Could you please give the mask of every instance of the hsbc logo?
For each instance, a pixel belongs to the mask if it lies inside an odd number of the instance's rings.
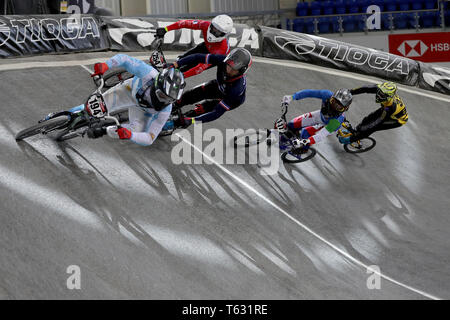
[[[409,58],[420,57],[422,56],[428,51],[429,47],[421,40],[404,40],[397,49],[402,55]]]

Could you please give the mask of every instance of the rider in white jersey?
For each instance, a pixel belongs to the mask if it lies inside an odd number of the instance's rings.
[[[89,138],[98,138],[106,134],[112,138],[127,139],[137,144],[144,146],[148,146],[152,144],[158,136],[171,113],[172,109],[172,103],[181,97],[185,85],[185,81],[182,73],[177,69],[164,69],[161,73],[151,66],[139,60],[124,54],[119,54],[105,61],[107,63],[99,63],[95,64],[95,72],[91,76],[102,75],[110,68],[124,68],[130,73],[135,76],[110,89],[103,94],[106,106],[109,112],[128,109],[129,115],[129,123],[122,125],[120,129],[116,126],[110,126],[105,128],[100,125],[89,129],[87,133]],[[84,104],[69,110],[75,112],[84,108]]]

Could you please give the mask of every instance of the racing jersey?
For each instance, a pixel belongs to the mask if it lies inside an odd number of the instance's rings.
[[[396,121],[402,125],[408,121],[408,114],[405,105],[400,97],[396,94],[390,101],[380,103],[383,110],[381,114],[381,118],[383,121],[392,120]],[[365,93],[371,93],[376,94],[378,89],[377,85],[369,85],[350,90],[353,96],[354,95]]]
[[[134,75],[131,81],[131,88],[132,98],[135,104],[129,108],[138,108],[142,110],[142,113],[145,118],[146,125],[143,132],[132,131],[131,141],[141,145],[150,145],[157,138],[172,110],[172,104],[167,105],[158,111],[153,108],[141,107],[136,97],[136,95],[143,86],[146,86],[153,81],[159,73],[156,69],[142,61],[124,54],[118,54],[105,61],[109,68],[124,68],[130,73]],[[151,104],[155,105],[160,103],[156,96],[152,96],[149,92],[153,90],[147,90],[150,95]],[[118,103],[117,101],[112,101],[112,106]],[[116,100],[120,100],[120,97],[113,99]],[[130,123],[132,122],[131,115],[130,117]]]
[[[333,92],[326,90],[317,90],[306,89],[297,92],[293,94],[293,100],[299,100],[307,98],[317,98],[322,100],[322,107],[320,113],[313,112],[305,114],[302,120],[302,127],[311,126],[315,124],[323,124],[323,128],[322,128],[309,138],[311,145],[319,142],[334,132],[338,130],[345,119],[345,113],[343,113],[337,117],[332,117],[325,114],[322,111],[327,109],[329,105],[329,99],[333,96]]]
[[[211,23],[210,21],[198,20],[180,20],[166,27],[167,31],[175,30],[184,28],[196,30],[201,30],[206,47],[209,53],[213,54],[217,54],[226,55],[230,52],[230,48],[227,38],[219,42],[207,42],[207,31]],[[200,63],[184,73],[185,78],[187,78],[201,73],[212,65],[204,63]]]
[[[217,82],[218,88],[223,95],[223,97],[216,106],[213,111],[206,113],[195,118],[196,121],[208,122],[216,119],[223,115],[227,111],[233,110],[245,102],[246,94],[246,79],[245,74],[232,79],[227,79],[226,74],[226,64],[222,62],[226,59],[226,55],[202,54],[193,54],[181,59],[177,62],[180,67],[184,64],[189,64],[193,62],[202,62],[206,64],[210,64],[213,66],[217,66]]]

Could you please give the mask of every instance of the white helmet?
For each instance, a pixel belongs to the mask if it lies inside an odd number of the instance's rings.
[[[233,20],[227,15],[219,15],[214,18],[213,19],[207,31],[207,41],[210,42],[219,42],[226,38],[226,36],[230,33],[231,33],[233,25]]]

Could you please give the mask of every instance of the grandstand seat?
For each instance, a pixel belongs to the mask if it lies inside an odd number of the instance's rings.
[[[334,9],[333,2],[331,1],[323,1],[319,4],[321,4],[321,7],[322,15],[332,15],[334,13]]]
[[[314,16],[321,15],[321,6],[319,1],[312,1],[310,4],[311,15]]]
[[[390,21],[389,14],[383,14],[381,17],[381,21],[382,29],[385,30],[390,30],[390,23],[391,23]],[[395,22],[394,25],[395,27]]]
[[[332,29],[334,33],[338,33],[340,32],[339,23],[339,17],[331,17],[331,23]]]
[[[293,20],[293,31],[303,33],[305,30],[305,19],[299,18],[297,18]]]
[[[359,11],[359,0],[345,0],[346,9],[347,13],[358,13]]]
[[[406,13],[407,17],[408,24],[408,28],[415,29],[416,27],[416,20],[415,15],[417,14],[412,12],[410,13]],[[418,15],[419,20],[417,22],[419,25],[420,26],[422,25],[421,18],[419,14]]]
[[[313,18],[309,18],[304,20],[304,32],[310,34],[314,34],[314,20]]]
[[[368,0],[358,0],[358,5],[360,9],[359,13],[360,12],[364,12],[364,14],[367,10],[368,6],[372,4],[372,2]]]
[[[385,11],[397,11],[397,2],[394,0],[384,0],[384,3]]]
[[[308,14],[308,3],[306,2],[298,2],[297,4],[296,11],[296,15],[299,16],[307,16]]]
[[[384,11],[384,0],[373,0],[369,2],[369,5],[375,5],[379,6],[381,11]]]
[[[410,1],[408,0],[392,0],[396,2],[397,6],[399,11],[406,11],[410,10]]]
[[[408,27],[408,18],[406,13],[396,13],[394,14],[393,15],[394,19],[394,23],[395,29],[407,29]]]
[[[423,12],[421,13],[422,19],[422,27],[425,28],[431,28],[437,25],[437,21],[439,17],[439,13],[437,12]]]
[[[334,3],[335,13],[338,14],[345,14],[346,12],[346,6],[344,0],[336,0]]]
[[[326,33],[331,33],[331,19],[328,17],[321,17],[320,19],[319,17],[318,30],[319,28],[319,33],[323,34]]]
[[[422,0],[411,0],[411,9],[414,10],[419,10],[423,9],[423,5]]]
[[[365,30],[366,22],[364,15],[359,15],[361,16],[355,16],[355,24],[357,31],[363,31]]]
[[[438,4],[437,0],[426,0],[428,1],[424,1],[423,4],[424,9],[437,9],[437,2]]]
[[[344,32],[352,32],[356,31],[356,20],[355,16],[345,16],[347,17],[343,17],[343,26]]]

